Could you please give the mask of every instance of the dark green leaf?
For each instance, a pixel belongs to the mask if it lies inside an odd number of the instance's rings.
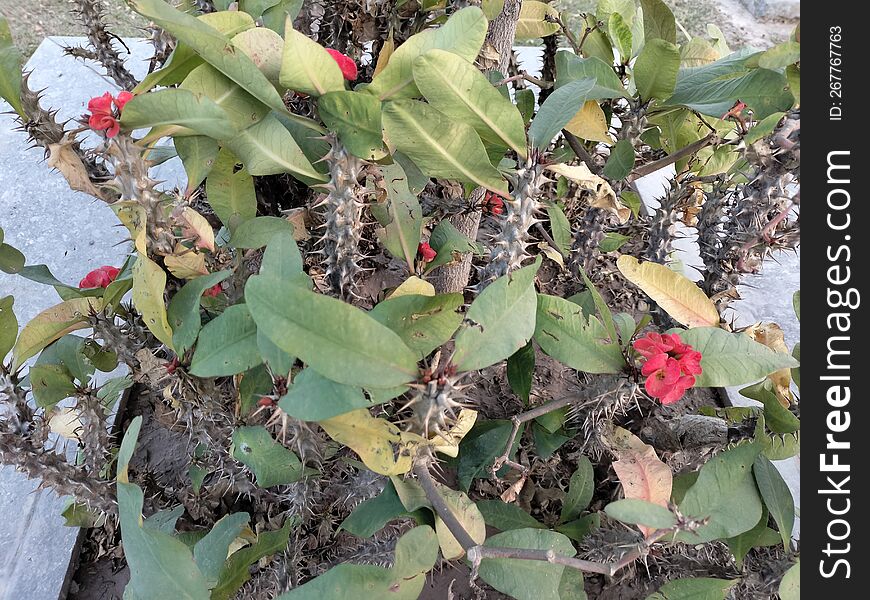
[[[509,504],[499,500],[483,500],[476,503],[479,510],[483,516],[486,524],[502,531],[527,528],[536,528],[545,529],[546,525],[538,521],[521,508],[515,504]]]
[[[423,358],[449,340],[462,322],[463,316],[458,311],[464,302],[463,295],[458,293],[432,296],[412,295],[405,295],[385,300],[377,305],[369,314],[374,319],[397,333],[409,348]]]
[[[577,469],[570,478],[569,489],[560,514],[560,522],[564,523],[576,519],[589,506],[595,490],[594,471],[590,460],[584,455],[579,456]]]
[[[604,167],[603,175],[610,180],[618,181],[627,177],[631,172],[634,167],[635,157],[635,152],[632,143],[628,140],[622,139],[611,149],[611,153]]]
[[[535,350],[532,342],[530,341],[508,358],[507,365],[507,376],[510,387],[515,394],[522,399],[525,404],[529,402],[535,366]]]
[[[756,458],[753,468],[756,483],[766,506],[777,523],[785,551],[789,550],[795,518],[795,508],[793,496],[788,486],[775,466],[764,455],[760,455]]]
[[[292,517],[287,519],[281,530],[260,532],[256,542],[250,546],[240,549],[227,559],[225,567],[221,573],[217,586],[211,591],[211,600],[231,600],[244,583],[251,577],[250,566],[267,556],[281,552],[287,547],[291,530],[298,525],[298,520]]]
[[[391,521],[398,518],[409,514],[400,500],[392,483],[388,481],[381,493],[375,497],[365,501],[358,505],[353,511],[339,526],[339,530],[343,529],[360,538],[369,538]]]
[[[206,136],[179,136],[174,139],[175,148],[184,167],[188,179],[187,188],[188,192],[192,192],[204,181],[211,171],[218,156],[219,148],[217,141]]]
[[[676,44],[676,21],[674,16],[670,9],[662,0],[640,0],[640,4],[643,12],[643,23],[644,37],[647,43],[655,39],[662,39],[672,44]]]
[[[167,311],[168,321],[173,331],[173,344],[178,355],[182,356],[193,345],[201,328],[200,301],[203,293],[208,289],[228,278],[233,272],[229,270],[217,272],[190,280],[174,295],[169,304]]]
[[[330,418],[357,409],[367,407],[371,405],[363,393],[362,389],[340,384],[325,378],[309,367],[298,374],[288,392],[279,401],[280,408],[293,417],[306,421],[318,421]]]

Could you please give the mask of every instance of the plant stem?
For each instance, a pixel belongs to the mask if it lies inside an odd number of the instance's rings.
[[[577,137],[567,130],[563,129],[562,133],[572,150],[586,165],[592,173],[599,174],[600,170],[589,153]]]
[[[654,172],[662,168],[675,163],[683,158],[690,156],[709,146],[717,144],[721,141],[716,133],[711,133],[705,137],[683,148],[660,159],[640,166],[634,169],[629,179],[632,181],[639,178]]]

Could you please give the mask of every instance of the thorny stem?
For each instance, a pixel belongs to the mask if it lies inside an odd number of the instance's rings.
[[[505,547],[488,547],[477,544],[452,512],[444,499],[438,492],[426,461],[421,459],[414,465],[414,471],[425,494],[435,511],[465,551],[468,559],[472,564],[471,580],[476,579],[479,567],[483,559],[514,559],[538,561],[561,565],[586,572],[611,576],[647,553],[651,545],[670,534],[676,533],[678,527],[655,530],[639,544],[616,561],[607,563],[594,562],[558,554],[551,550],[522,549]],[[535,411],[528,411],[524,416]]]
[[[592,157],[577,137],[568,130],[563,129],[562,133],[572,150],[587,166],[593,174],[599,174],[600,169],[595,163]]]
[[[750,249],[763,239],[768,242],[768,234],[776,228],[788,215],[794,206],[798,205],[800,201],[800,193],[798,192],[777,215],[773,218],[760,230],[759,234],[745,242],[739,249],[739,259],[736,268],[741,271],[744,271],[744,261]]]

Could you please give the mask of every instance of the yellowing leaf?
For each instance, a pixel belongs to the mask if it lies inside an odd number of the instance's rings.
[[[198,212],[190,207],[185,207],[182,212],[181,218],[184,228],[183,234],[185,238],[190,239],[194,242],[195,247],[208,250],[213,253],[215,249],[214,230],[205,218]]]
[[[469,409],[461,409],[456,422],[447,432],[433,435],[430,439],[430,443],[433,443],[433,450],[455,458],[458,456],[459,444],[471,429],[476,421],[477,415],[477,411]]]
[[[436,290],[432,284],[416,276],[410,276],[389,295],[388,299],[396,298],[407,295],[420,295],[432,297],[436,295]]]
[[[35,355],[49,344],[70,332],[86,327],[88,314],[92,310],[97,312],[102,309],[102,298],[85,297],[68,300],[52,307],[40,313],[24,326],[12,351],[13,357],[12,371],[16,370],[29,358]]]
[[[545,21],[546,14],[558,18],[558,13],[555,8],[543,2],[531,0],[524,0],[522,3],[519,18],[517,23],[515,40],[525,40],[539,38],[551,35],[559,30],[559,24],[552,22]]]
[[[140,312],[147,327],[157,338],[172,350],[172,331],[168,323],[165,304],[163,296],[166,282],[166,274],[159,266],[145,255],[140,253],[133,269],[133,279],[132,298],[136,309]]]
[[[368,468],[377,473],[385,475],[398,475],[408,472],[412,465],[412,459],[419,444],[426,442],[419,436],[403,432],[396,426],[386,420],[372,417],[367,409],[358,409],[319,422],[319,424],[333,440],[349,447],[357,453]]]
[[[292,25],[292,20],[288,14],[285,27],[285,36],[283,56],[279,77],[281,85],[298,92],[302,92],[312,96],[319,96],[331,91],[345,90],[343,74],[337,63],[324,48],[303,34],[295,30]]]
[[[582,189],[588,191],[592,194],[590,205],[596,208],[602,208],[616,215],[621,223],[625,223],[631,215],[631,209],[622,204],[607,181],[591,172],[586,164],[572,165],[567,165],[559,163],[545,167],[552,172],[565,177],[576,184]]]
[[[589,99],[564,128],[575,135],[585,140],[590,140],[603,142],[610,145],[614,142],[608,134],[608,127],[605,115],[598,102]]]
[[[695,283],[664,265],[651,262],[640,262],[636,258],[623,254],[617,261],[618,268],[627,279],[639,287],[675,320],[689,328],[710,326],[717,327],[719,323],[719,315],[714,304]]]
[[[111,207],[122,224],[128,229],[135,248],[140,254],[147,254],[146,239],[146,226],[147,220],[145,209],[137,203],[132,201],[126,201],[111,203]]]
[[[617,457],[612,465],[623,487],[625,498],[642,500],[666,507],[671,497],[673,477],[670,467],[659,459],[653,447],[646,444],[632,433],[620,427],[615,427],[610,439],[613,450]],[[651,532],[651,528],[639,525],[642,532],[647,535]]]
[[[395,44],[392,31],[391,29],[388,37],[382,46],[379,53],[375,69],[373,75],[373,77],[377,76],[387,65],[395,49]]]
[[[564,270],[565,268],[564,260],[562,254],[547,242],[541,242],[537,244],[538,249],[547,257],[555,262]]]
[[[204,255],[185,247],[181,244],[177,244],[174,253],[164,257],[164,263],[166,267],[172,274],[181,279],[191,279],[208,274]]]
[[[480,511],[474,503],[462,492],[438,485],[439,493],[443,497],[451,512],[462,525],[476,543],[481,544],[486,540],[486,524]],[[435,528],[443,556],[447,561],[462,557],[465,551],[449,530],[443,520],[436,514]]]
[[[791,354],[784,340],[784,331],[775,323],[757,323],[747,328],[744,333],[757,342],[777,352],[789,355]],[[794,401],[791,391],[791,368],[785,368],[766,376],[774,385],[774,391],[778,400],[783,407],[788,408]]]

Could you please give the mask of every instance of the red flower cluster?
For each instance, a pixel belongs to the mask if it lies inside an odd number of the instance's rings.
[[[88,126],[95,131],[106,131],[106,135],[110,138],[114,137],[118,134],[120,127],[118,120],[125,104],[134,97],[129,91],[121,91],[116,98],[107,92],[101,96],[92,98],[88,103],[88,109],[90,113],[88,120]]]
[[[111,266],[103,266],[90,272],[80,281],[79,286],[80,289],[106,288],[111,282],[115,280],[120,272],[118,268]]]
[[[203,294],[206,297],[216,297],[222,293],[222,288],[220,282],[211,287],[206,290]]]
[[[701,374],[702,370],[700,363],[702,354],[683,342],[678,334],[660,334],[652,332],[634,342],[633,348],[646,359],[640,372],[646,377],[645,389],[651,396],[660,400],[663,405],[673,404],[679,400],[689,388],[695,384],[695,375]]]
[[[349,57],[336,50],[327,47],[326,50],[338,64],[344,78],[349,81],[353,81],[357,79],[358,75],[357,64]]]
[[[437,252],[426,242],[421,242],[418,247],[418,256],[420,256],[424,262],[428,263],[433,261],[437,255]]]
[[[482,208],[484,211],[494,215],[501,215],[504,211],[504,199],[493,192],[487,191],[485,195]]]

